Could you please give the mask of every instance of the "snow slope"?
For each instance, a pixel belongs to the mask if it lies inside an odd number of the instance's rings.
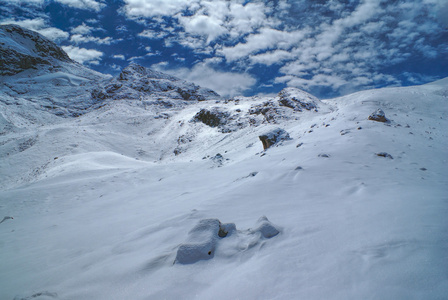
[[[39,125],[9,105],[2,105],[0,125],[6,129],[1,137],[0,216],[13,216],[0,224],[0,299],[445,299],[448,292],[448,131],[448,87],[446,79],[429,85],[365,91],[335,99],[320,101],[298,91],[288,91],[301,99],[317,105],[319,109],[301,110],[279,105],[280,98],[240,98],[229,101],[207,101],[188,104],[174,101],[162,102],[149,98],[143,101],[116,101],[76,118],[54,119],[54,115],[41,111]],[[210,258],[185,264],[175,260],[178,250],[195,241],[205,247],[210,243],[209,228],[198,231],[198,224],[217,224],[209,218],[237,226],[227,237],[214,237]],[[258,136],[276,128],[283,128],[292,138],[264,151]],[[202,109],[222,112],[225,119],[214,128],[194,118]],[[264,237],[256,220],[265,215],[280,234]],[[390,121],[383,123],[367,120],[379,107]]]

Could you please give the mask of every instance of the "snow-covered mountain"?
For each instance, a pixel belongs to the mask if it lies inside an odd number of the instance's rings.
[[[85,70],[75,74],[64,68],[63,73],[87,79],[82,82],[65,80],[63,91],[98,101],[76,117],[65,113],[59,116],[41,104],[48,97],[50,81],[39,81],[34,74],[55,74],[39,68],[1,77],[9,86],[0,88],[0,218],[0,299],[384,299],[443,299],[447,295],[448,207],[448,78],[422,86],[370,90],[324,101],[298,89],[288,88],[273,97],[237,97],[230,99],[213,98],[213,93],[173,77],[131,64],[114,80]],[[204,97],[184,98],[177,90],[178,86]],[[59,98],[58,109],[73,110],[74,104]],[[93,90],[105,97],[91,97]],[[20,87],[27,87],[24,93],[16,92]],[[90,76],[99,76],[96,85]]]
[[[197,101],[209,99],[218,99],[219,95],[210,89],[204,88],[169,75],[158,72],[133,64],[124,69],[117,78],[112,78],[94,71],[70,59],[66,53],[53,42],[35,32],[20,27],[16,25],[0,25],[0,92],[0,101],[8,105],[12,104],[27,107],[22,114],[26,114],[37,109],[62,117],[77,117],[106,104],[112,100],[129,99],[141,100],[147,98],[162,100],[167,100]],[[40,114],[32,117],[40,118]],[[47,117],[42,122],[47,123]]]
[[[209,89],[203,88],[192,83],[187,82],[178,78],[140,66],[136,64],[130,64],[127,68],[123,69],[119,76],[103,86],[99,86],[93,93],[94,98],[119,100],[124,99],[137,99],[141,100],[145,98],[149,95],[153,98],[160,100],[182,100],[189,101],[196,100],[200,101],[214,99],[218,99],[219,95],[215,92]]]
[[[63,50],[54,43],[37,33],[23,28],[17,25],[0,25],[0,54],[2,59],[0,61],[0,75],[13,75],[29,69],[37,69],[43,66],[53,66],[58,65],[62,62],[70,63],[74,63]]]

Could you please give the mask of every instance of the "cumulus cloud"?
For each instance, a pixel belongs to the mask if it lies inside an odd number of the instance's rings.
[[[90,34],[94,29],[93,27],[89,26],[84,23],[82,23],[82,24],[72,29],[71,32],[73,34],[79,34],[83,35]]]
[[[188,7],[190,5],[192,5],[199,1],[191,0],[154,0],[150,1],[142,0],[125,0],[124,10],[127,15],[131,17],[137,17],[141,16],[146,17],[151,17],[160,15],[165,16],[174,15]]]
[[[291,60],[295,58],[295,54],[291,51],[279,50],[273,50],[275,51],[266,52],[256,55],[254,55],[250,56],[250,60],[255,64],[262,64],[268,66],[270,66],[274,64],[283,64],[285,60],[286,61]]]
[[[62,49],[68,54],[70,58],[82,64],[89,64],[98,65],[100,62],[101,58],[104,54],[104,53],[97,50],[91,49],[80,48],[75,46],[63,46]]]
[[[89,26],[84,23],[82,23],[82,24],[76,27],[71,30],[72,36],[71,34],[70,41],[73,43],[77,45],[84,43],[88,43],[90,42],[98,44],[110,45],[110,44],[115,41],[110,37],[106,37],[102,38],[91,35],[94,33],[92,32],[104,31],[104,30],[100,28],[96,28]]]
[[[97,37],[90,36],[86,36],[79,34],[75,34],[70,37],[70,41],[78,45],[78,44],[92,42],[97,44],[101,44],[110,45],[113,41],[114,40],[110,37],[101,38]]]
[[[98,12],[102,10],[102,9],[107,5],[102,2],[104,1],[86,0],[55,0],[55,1],[73,8],[88,10],[92,10],[96,12]]]
[[[121,54],[117,54],[119,55],[114,55],[112,56],[114,59],[125,60],[125,56]]]
[[[191,49],[198,55],[217,57],[223,59],[222,63],[250,71],[252,65],[280,66],[279,73],[275,82],[306,89],[317,87],[326,87],[338,91],[371,87],[378,85],[395,85],[400,81],[392,75],[383,74],[381,70],[402,63],[412,58],[436,59],[448,49],[447,42],[437,42],[437,36],[441,35],[448,24],[446,16],[443,12],[448,12],[448,2],[444,0],[412,0],[406,1],[362,0],[353,2],[331,1],[317,3],[311,0],[296,1],[288,0],[269,1],[183,0],[126,0],[123,10],[128,17],[139,18],[158,19],[158,27],[145,29],[139,36],[154,39],[163,39],[167,48],[177,44]],[[165,26],[168,16],[172,27]],[[197,66],[191,69],[192,72],[201,69]]]
[[[226,57],[227,61],[232,61],[246,57],[251,54],[270,49],[283,49],[288,50],[294,45],[295,45],[306,36],[307,30],[288,32],[270,28],[262,28],[259,33],[248,36],[245,42],[236,45],[232,47],[225,47],[220,52]]]

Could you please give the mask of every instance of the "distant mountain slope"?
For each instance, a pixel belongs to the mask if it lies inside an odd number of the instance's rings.
[[[22,115],[27,119],[39,123],[47,123],[52,117],[45,117],[37,111],[44,111],[54,116],[65,117],[77,117],[99,107],[104,105],[113,100],[147,100],[151,101],[164,100],[199,101],[219,98],[218,94],[211,90],[163,73],[151,70],[138,65],[132,64],[123,70],[117,78],[102,74],[92,70],[70,59],[68,55],[57,45],[40,34],[16,25],[0,25],[0,102],[6,105],[17,114]]]
[[[141,99],[150,95],[155,98],[186,100],[187,101],[196,100],[200,101],[221,98],[218,94],[212,90],[208,89],[180,79],[176,77],[149,69],[136,64],[132,64],[122,70],[119,76],[103,87],[99,87],[95,92],[95,97],[103,99],[112,99],[116,100],[125,99]]]

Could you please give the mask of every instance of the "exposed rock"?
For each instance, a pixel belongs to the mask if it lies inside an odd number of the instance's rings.
[[[376,156],[387,158],[393,159],[392,155],[391,155],[386,152],[380,152],[375,154],[378,155]]]
[[[216,245],[219,239],[226,237],[232,234],[232,232],[236,230],[235,224],[231,223],[227,224],[223,224],[217,219],[203,219],[189,232],[189,236],[187,242],[180,245],[178,249],[175,262],[182,264],[190,264],[195,263],[201,260],[207,260],[214,257]]]
[[[227,118],[229,117],[229,113],[220,110],[216,108],[212,108],[211,110],[203,109],[202,109],[193,117],[193,121],[196,122],[201,122],[211,127],[217,127],[221,125],[225,125],[227,122]]]
[[[331,155],[324,153],[322,153],[318,155],[318,157],[329,158],[330,156]]]
[[[319,100],[315,97],[299,89],[290,87],[284,89],[278,94],[279,98],[278,102],[280,106],[284,106],[295,110],[296,111],[302,111],[303,109],[308,110],[312,110],[317,111],[318,105]]]
[[[272,238],[279,234],[280,230],[275,227],[264,215],[256,223],[254,229],[250,229],[243,231],[237,230],[234,223],[223,224],[217,219],[203,219],[189,232],[187,241],[179,246],[176,255],[175,263],[182,264],[192,264],[202,260],[207,260],[216,256],[214,255],[220,253],[228,257],[241,251],[245,251],[254,246],[263,240]],[[229,236],[233,236],[233,242],[223,247],[218,248],[218,245],[227,241]],[[245,248],[241,248],[241,245],[247,245]],[[235,244],[235,239],[239,242]]]
[[[0,44],[0,75],[14,75],[28,69],[35,69],[40,65],[58,65],[58,62],[73,62],[64,51],[53,42],[38,33],[21,27],[17,25],[0,25],[0,37],[2,41]]]
[[[285,130],[278,128],[258,137],[260,138],[263,145],[264,151],[273,145],[274,145],[286,140],[291,140],[290,136],[289,135]]]
[[[386,117],[384,112],[383,110],[379,108],[378,110],[371,114],[368,118],[370,120],[374,121],[381,122],[385,123],[389,121]]]
[[[188,101],[200,101],[220,98],[218,94],[210,89],[204,88],[189,82],[180,79],[176,77],[135,64],[130,64],[128,67],[124,68],[117,78],[114,79],[99,92],[96,93],[103,97],[116,100],[125,99],[141,99],[150,95],[154,97],[174,99]]]
[[[249,109],[249,114],[256,115],[260,115],[260,114],[264,117],[266,122],[271,123],[277,123],[277,120],[282,118],[283,117],[281,111],[275,106],[274,102],[270,101],[267,101],[261,104],[252,106],[250,110]]]

